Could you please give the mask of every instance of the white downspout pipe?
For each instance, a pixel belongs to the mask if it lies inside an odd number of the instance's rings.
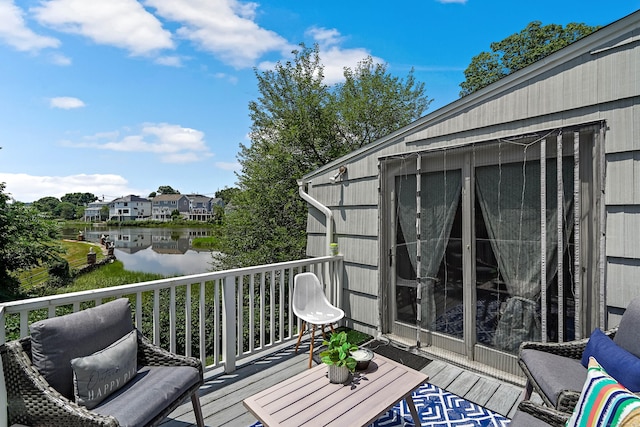
[[[325,255],[331,255],[331,246],[333,235],[333,215],[332,211],[308,194],[305,190],[305,183],[301,180],[297,180],[300,197],[311,205],[322,212],[325,216],[326,233],[325,244]],[[339,307],[341,303],[340,290],[336,289],[336,284],[333,283],[330,266],[327,266],[327,270],[324,274],[326,279],[330,281],[328,300],[337,303]]]
[[[307,201],[311,205],[319,210],[325,215],[326,221],[325,220],[326,230],[325,255],[331,255],[331,249],[330,244],[332,243],[333,233],[333,214],[331,210],[327,207],[323,205],[318,201],[308,194],[305,190],[305,184],[302,180],[298,180],[299,193],[303,200]]]

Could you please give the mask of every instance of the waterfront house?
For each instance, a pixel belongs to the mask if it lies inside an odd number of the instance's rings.
[[[88,205],[85,209],[83,218],[85,222],[91,222],[102,221],[101,212],[103,206],[108,206],[110,203],[101,201],[96,201],[88,204]]]
[[[455,101],[386,136],[304,176],[300,182],[300,195],[309,202],[307,255],[326,255],[330,242],[337,242],[344,257],[344,278],[340,297],[349,325],[373,334],[381,333],[403,343],[465,363],[481,364],[520,375],[515,356],[522,340],[565,341],[588,336],[595,327],[614,327],[631,298],[640,294],[637,278],[640,274],[640,66],[640,10],[483,89]]]
[[[151,202],[152,206],[152,219],[159,221],[170,221],[172,218],[172,212],[177,210],[183,218],[189,214],[189,200],[187,196],[180,194],[160,194],[153,198]]]
[[[131,220],[140,220],[149,218],[151,215],[151,203],[148,199],[133,195],[129,195],[127,196],[115,199],[109,203],[109,219],[112,220],[122,221]]]

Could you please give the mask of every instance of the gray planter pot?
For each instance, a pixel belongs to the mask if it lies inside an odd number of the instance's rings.
[[[330,383],[342,384],[347,382],[349,378],[350,373],[348,367],[343,366],[328,365],[328,375]]]

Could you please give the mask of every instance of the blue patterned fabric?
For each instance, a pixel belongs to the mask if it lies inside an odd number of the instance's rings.
[[[444,390],[434,385],[427,383],[417,389],[413,394],[413,399],[420,418],[422,427],[506,427],[511,422],[505,417]],[[409,410],[404,399],[383,415],[370,426],[374,427],[415,427]],[[261,422],[257,422],[251,427],[262,427]]]

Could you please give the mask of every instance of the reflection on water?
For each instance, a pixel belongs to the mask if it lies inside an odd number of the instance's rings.
[[[141,228],[137,227],[119,228],[95,227],[87,226],[82,229],[64,229],[63,238],[76,238],[80,230],[88,241],[99,243],[104,236],[115,245],[115,255],[118,260],[122,261],[126,270],[148,272],[171,276],[203,273],[211,270],[212,256],[210,250],[199,251],[192,248],[192,242],[195,237],[209,236],[210,230],[206,228],[181,228],[177,229],[165,228]]]

